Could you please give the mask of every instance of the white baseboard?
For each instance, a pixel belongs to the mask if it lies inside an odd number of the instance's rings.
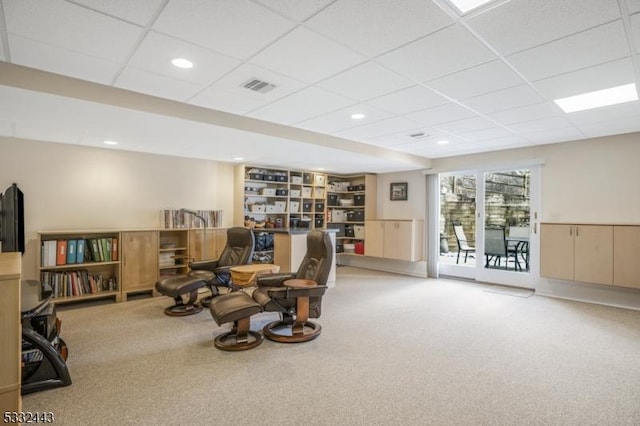
[[[640,290],[614,286],[548,279],[544,278],[540,278],[534,294],[549,297],[584,302],[634,310],[640,310]]]
[[[427,277],[426,261],[412,262],[388,259],[370,257],[358,255],[338,255],[338,264],[341,265],[358,267],[366,269],[376,270],[386,272],[423,278]]]

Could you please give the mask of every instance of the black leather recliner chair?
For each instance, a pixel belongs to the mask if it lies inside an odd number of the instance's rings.
[[[264,336],[269,339],[280,342],[291,343],[308,341],[317,337],[321,331],[320,325],[307,319],[320,317],[322,297],[327,289],[326,285],[333,262],[333,249],[330,234],[322,231],[312,230],[307,235],[307,251],[297,272],[269,274],[258,276],[257,283],[258,288],[252,294],[253,299],[261,306],[263,311],[280,312],[282,316],[281,320],[269,323],[263,329]],[[313,280],[318,285],[308,288],[295,288],[287,286],[284,282],[291,279]]]
[[[181,275],[162,279],[156,283],[155,288],[161,294],[174,298],[176,304],[165,309],[165,314],[173,316],[184,316],[198,313],[203,309],[202,305],[208,306],[211,299],[219,294],[219,287],[231,288],[230,271],[231,267],[250,263],[253,256],[255,241],[253,232],[249,228],[239,227],[232,227],[227,230],[227,243],[219,258],[215,260],[207,260],[192,262],[188,265],[191,270],[188,275]],[[201,304],[197,304],[198,290],[206,286],[211,290],[211,295],[204,299]],[[188,301],[184,302],[183,298],[186,294],[190,295]]]

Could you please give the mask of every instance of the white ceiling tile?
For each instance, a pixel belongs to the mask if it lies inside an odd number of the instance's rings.
[[[544,102],[544,99],[537,92],[527,85],[518,86],[482,95],[461,101],[461,103],[478,112],[486,114],[518,107]]]
[[[137,92],[179,101],[185,101],[193,96],[199,91],[203,89],[204,85],[198,85],[184,81],[167,77],[136,69],[132,67],[127,67],[119,76],[114,86]]]
[[[396,146],[392,149],[417,155],[423,155],[432,158],[450,155],[459,151],[462,147],[469,146],[469,141],[458,137],[448,135],[450,136],[436,136],[406,144]],[[441,140],[446,140],[450,142],[446,144],[437,144]]]
[[[241,64],[240,60],[223,55],[166,35],[151,31],[147,35],[129,62],[129,66],[169,77],[203,85],[210,84],[229,71]],[[183,69],[173,66],[171,60],[176,58],[185,58],[194,63],[194,67],[190,69]]]
[[[100,58],[121,63],[127,58],[142,32],[142,28],[104,15],[61,0],[52,0],[45,2],[34,0],[4,2],[4,9],[8,33],[21,36],[33,40]]]
[[[513,133],[509,131],[502,127],[495,126],[495,127],[488,128],[466,132],[459,134],[459,136],[472,141],[483,141],[483,143],[487,143],[487,141],[491,141],[501,139],[510,139],[515,137]]]
[[[636,132],[640,131],[640,114],[630,117],[619,118],[609,121],[605,121],[597,123],[586,124],[577,126],[586,137],[599,137],[618,134]]]
[[[319,88],[310,87],[276,101],[264,107],[252,112],[248,115],[255,118],[286,124],[296,123],[308,119],[343,108],[354,103],[351,99],[348,99]]]
[[[554,143],[584,139],[586,137],[581,132],[574,127],[565,127],[567,128],[562,128],[524,133],[521,136],[533,143],[538,144]]]
[[[409,42],[451,24],[453,20],[441,9],[430,1],[418,0],[404,0],[399,4],[397,0],[351,0],[336,2],[309,20],[305,25],[327,36],[340,41],[360,52],[370,56],[375,56]]]
[[[564,128],[571,127],[571,123],[564,117],[550,117],[544,119],[528,121],[527,122],[515,123],[509,126],[510,129],[516,132],[523,133],[527,133],[539,131],[544,131]]]
[[[537,81],[533,84],[538,91],[549,100],[557,99],[574,95],[627,84],[635,81],[635,73],[633,65],[629,57],[623,59],[554,77]]]
[[[469,118],[463,119],[450,122],[439,125],[436,125],[437,129],[447,132],[458,134],[460,134],[472,131],[495,127],[495,123],[482,117],[476,116]]]
[[[367,103],[397,114],[403,114],[420,110],[444,104],[451,101],[437,94],[433,91],[421,85],[416,85],[405,89],[367,101]]]
[[[608,122],[613,121],[619,118],[623,118],[640,116],[640,101],[635,101],[631,102],[627,102],[622,104],[614,105],[593,109],[575,112],[566,115],[567,119],[572,123],[576,125],[581,126],[602,122]]]
[[[318,132],[329,133],[334,133],[338,131],[382,120],[391,117],[391,114],[378,108],[363,104],[357,104],[347,108],[317,117],[310,120],[306,120],[295,124],[295,126]],[[362,119],[356,120],[350,117],[355,113],[361,113],[366,116]]]
[[[288,17],[297,21],[303,21],[305,20],[329,4],[333,2],[333,0],[316,0],[310,1],[288,0],[255,0],[258,2]]]
[[[449,140],[450,138],[459,139],[455,136],[446,133],[434,128],[419,127],[411,130],[368,139],[367,142],[375,145],[387,147],[393,147],[396,149],[404,150],[403,147],[422,145],[434,144],[439,140],[445,139]],[[422,136],[418,135],[422,132]]]
[[[319,86],[331,91],[362,101],[390,93],[409,86],[413,83],[410,80],[384,68],[374,62],[368,61],[328,79],[318,84]]]
[[[488,49],[460,24],[456,24],[381,56],[375,60],[388,67],[417,81],[427,81],[495,59],[495,55]]]
[[[640,13],[636,13],[630,17],[631,26],[633,30],[634,39],[635,47],[636,45],[636,50],[640,49]]]
[[[233,91],[229,91],[219,86],[214,86],[206,89],[189,100],[190,104],[201,106],[207,108],[243,115],[264,106],[268,103],[266,100],[260,100],[243,94],[239,94]]]
[[[313,83],[331,76],[364,61],[364,57],[330,40],[304,28],[300,27],[285,36],[276,43],[263,50],[250,61],[255,64],[270,69],[306,82]]]
[[[77,3],[136,24],[141,26],[145,26],[149,24],[151,20],[162,4],[164,0],[148,0],[142,1],[120,0],[73,0]]]
[[[231,112],[244,114],[306,87],[306,84],[267,69],[251,64],[245,63],[222,78],[192,99],[190,103]],[[256,92],[243,87],[247,82],[256,79],[275,85],[275,88],[265,93]],[[233,95],[238,99],[232,99]]]
[[[111,84],[121,66],[117,63],[53,46],[34,41],[13,35],[8,35],[11,52],[11,62],[33,68],[45,70],[55,73],[104,84]]]
[[[454,103],[449,103],[447,104],[407,114],[406,117],[427,126],[431,126],[475,116],[478,115],[468,109]]]
[[[365,140],[396,133],[407,131],[418,128],[420,128],[420,124],[402,117],[395,117],[389,119],[366,125],[353,128],[343,131],[337,133],[338,136],[350,139],[359,140]]]
[[[501,60],[496,60],[490,62],[433,80],[427,83],[429,87],[447,96],[458,100],[467,98],[505,88],[523,84],[523,80],[509,68]]]
[[[616,0],[512,0],[467,20],[469,25],[479,33],[485,40],[496,48],[501,54],[506,55],[551,41],[611,21],[620,17],[620,13]]]
[[[550,43],[517,53],[507,58],[526,78],[532,81],[584,68],[629,56],[629,50],[621,19]],[[550,58],[555,58],[551,62]]]
[[[560,111],[558,107],[554,107],[551,103],[547,102],[507,110],[489,114],[488,116],[501,124],[506,125],[557,116],[564,116],[564,113]]]
[[[629,9],[629,13],[634,14],[632,13],[640,12],[640,0],[627,0]]]
[[[179,0],[172,0],[167,5],[154,24],[152,28],[165,33],[233,57],[244,59],[256,53],[293,28],[295,23],[272,12],[261,6],[247,0],[221,1]]]

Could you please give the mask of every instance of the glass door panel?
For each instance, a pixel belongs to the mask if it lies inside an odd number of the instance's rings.
[[[476,232],[476,215],[477,179],[475,174],[446,174],[440,177],[440,249],[439,264],[440,274],[466,278],[475,278],[476,256],[475,236]]]
[[[440,241],[439,270],[440,274],[520,287],[534,288],[533,271],[537,271],[538,253],[538,240],[537,225],[540,200],[540,166],[503,170],[479,170],[474,172],[440,175]]]

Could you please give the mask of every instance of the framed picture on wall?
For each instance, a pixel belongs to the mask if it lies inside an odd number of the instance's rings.
[[[403,182],[399,183],[390,183],[390,201],[400,201],[408,199],[408,182]]]

